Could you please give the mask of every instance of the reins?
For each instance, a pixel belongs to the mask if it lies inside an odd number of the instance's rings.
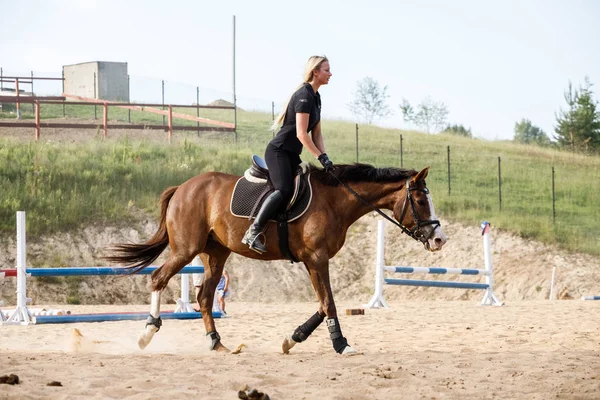
[[[384,218],[398,227],[406,234],[412,238],[423,243],[426,243],[428,238],[425,238],[422,234],[417,237],[417,233],[422,226],[429,225],[435,225],[440,226],[439,220],[433,220],[421,221],[415,210],[410,193],[411,190],[419,190],[421,189],[412,188],[411,189],[407,179],[406,190],[406,198],[400,218],[401,221],[406,211],[406,202],[410,202],[412,214],[415,221],[415,228],[411,231],[401,223],[396,221],[388,216],[378,208],[374,206],[364,199],[349,186],[330,171],[329,171],[332,176],[353,195],[372,210],[376,212]]]

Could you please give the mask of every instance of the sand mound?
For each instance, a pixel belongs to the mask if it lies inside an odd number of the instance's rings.
[[[557,267],[555,290],[559,299],[579,298],[584,295],[600,295],[600,258],[582,254],[572,254],[554,247],[522,239],[510,233],[495,230],[492,225],[492,246],[496,294],[503,301],[547,299],[549,295],[552,268]],[[156,229],[156,222],[149,218],[134,227],[125,228],[103,227],[88,227],[72,234],[60,234],[28,241],[28,265],[36,267],[81,266],[106,265],[100,258],[106,245],[125,241],[140,242],[150,237]],[[228,261],[227,267],[230,273],[232,294],[230,301],[274,302],[299,301],[314,301],[315,296],[304,265],[281,261],[266,262],[248,259],[233,254]],[[78,302],[82,304],[146,304],[149,300],[149,276],[114,276],[106,277],[35,278],[28,281],[28,296],[33,298],[33,304],[65,304]],[[387,265],[432,266],[451,268],[483,268],[483,249],[479,226],[469,226],[447,221],[441,221],[449,240],[442,252],[434,253],[426,252],[421,244],[409,238],[389,223],[386,229],[386,245],[385,260]],[[330,261],[331,283],[337,300],[353,300],[360,304],[368,301],[373,292],[377,217],[366,215],[350,227],[344,248]],[[454,300],[481,299],[481,291],[411,287],[385,287],[385,297],[389,300]],[[14,236],[0,241],[0,268],[12,268],[16,263]],[[15,303],[15,279],[6,279],[0,285],[0,297],[8,306]],[[174,303],[180,292],[178,279],[173,279],[163,297],[165,302]],[[440,279],[480,282],[484,278],[457,276],[445,276]],[[427,279],[422,275],[405,276],[416,279]],[[161,263],[166,258],[164,253],[155,264]]]

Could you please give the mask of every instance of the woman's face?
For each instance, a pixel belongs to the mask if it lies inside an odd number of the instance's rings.
[[[314,71],[314,80],[321,85],[327,85],[332,74],[330,71],[330,66],[329,62],[326,61],[321,64],[319,70]]]

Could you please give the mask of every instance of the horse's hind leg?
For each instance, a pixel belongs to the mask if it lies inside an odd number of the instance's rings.
[[[147,319],[145,329],[138,338],[138,346],[143,350],[150,342],[155,333],[160,329],[162,322],[160,315],[160,306],[161,294],[171,278],[176,274],[186,265],[190,263],[195,255],[195,252],[190,251],[178,252],[172,251],[166,262],[159,268],[154,271],[151,276],[152,282],[151,309],[150,314]]]
[[[210,349],[218,351],[229,351],[221,342],[220,337],[217,331],[212,313],[215,291],[222,274],[225,263],[231,252],[230,250],[213,240],[209,240],[206,245],[204,250],[200,255],[205,270],[204,279],[199,291],[197,299],[199,304],[205,326],[206,334],[211,339]]]

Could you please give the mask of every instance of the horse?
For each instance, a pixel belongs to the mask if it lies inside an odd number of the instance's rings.
[[[436,216],[431,196],[425,182],[430,167],[419,171],[396,168],[375,168],[369,164],[337,164],[329,172],[309,164],[308,175],[314,194],[306,212],[299,218],[289,224],[289,250],[306,268],[319,303],[317,312],[283,339],[282,351],[287,354],[296,344],[306,340],[325,318],[334,349],[339,354],[357,354],[342,334],[330,282],[329,261],[343,247],[348,228],[363,215],[375,210],[400,227],[404,233],[421,242],[428,251],[440,251],[447,239]],[[229,207],[233,191],[239,176],[218,172],[206,172],[191,178],[179,186],[166,188],[160,198],[161,213],[159,226],[152,238],[142,244],[128,243],[114,245],[110,249],[111,255],[104,257],[110,261],[123,264],[134,273],[151,264],[169,246],[171,251],[165,263],[151,274],[152,287],[150,313],[143,332],[139,335],[138,346],[143,350],[161,326],[160,309],[161,294],[171,278],[199,254],[205,269],[204,278],[197,297],[211,351],[229,351],[222,343],[212,315],[214,294],[225,264],[232,252],[254,259],[273,260],[285,258],[278,246],[276,223],[271,221],[264,232],[267,251],[262,254],[252,251],[241,240],[251,221],[231,215]],[[391,210],[393,220],[379,209]]]

